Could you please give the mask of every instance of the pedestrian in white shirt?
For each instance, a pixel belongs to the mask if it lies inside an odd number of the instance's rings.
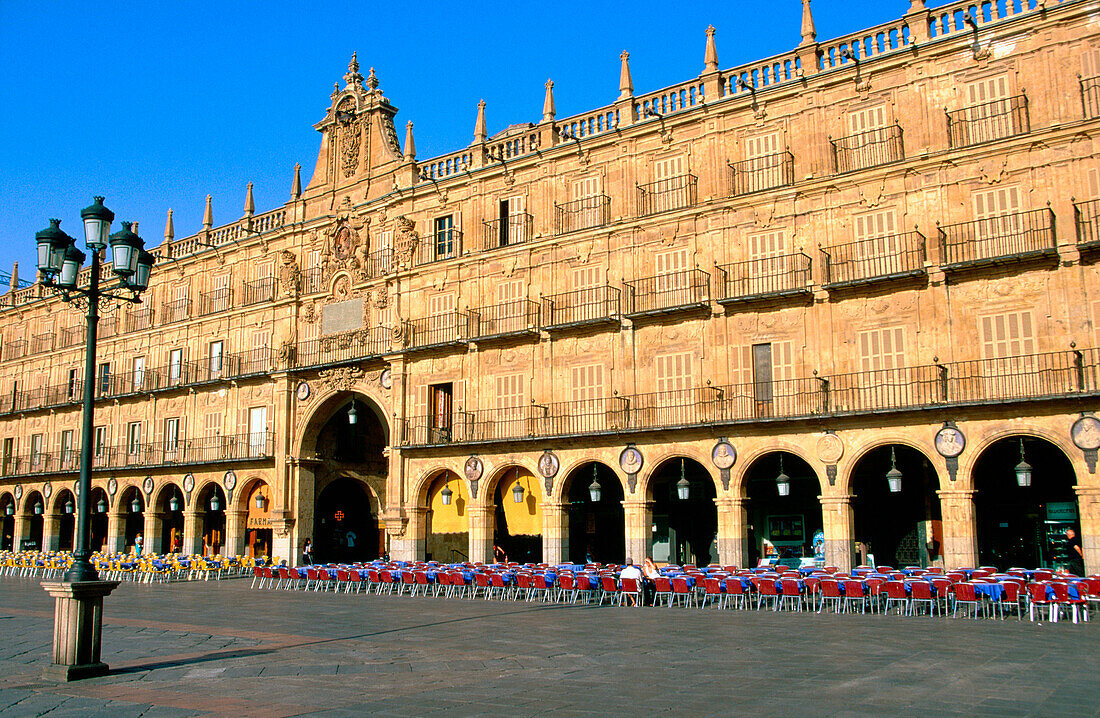
[[[633,564],[632,558],[626,559],[626,565],[622,570],[619,576],[620,580],[625,579],[631,579],[635,580],[638,590],[641,590],[643,583],[643,575],[640,569]],[[625,594],[628,596],[632,606],[636,605],[637,596],[634,594]]]

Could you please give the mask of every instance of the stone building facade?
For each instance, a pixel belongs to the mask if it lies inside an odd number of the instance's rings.
[[[678,86],[636,95],[624,52],[616,101],[593,112],[558,119],[549,80],[540,122],[514,124],[490,137],[482,102],[470,146],[429,160],[417,159],[411,121],[400,143],[395,108],[353,58],[317,128],[322,140],[312,178],[304,188],[296,168],[290,202],[271,212],[255,214],[249,187],[243,219],[215,227],[210,199],[202,231],[176,240],[170,215],[145,303],[112,311],[102,320],[96,377],[82,377],[82,318],[39,285],[13,286],[0,309],[0,501],[5,545],[70,546],[81,385],[97,382],[93,534],[96,547],[125,551],[140,531],[150,549],[275,555],[295,563],[308,536],[322,559],[373,557],[489,560],[495,542],[516,559],[613,561],[650,554],[662,561],[746,564],[774,554],[848,567],[873,555],[879,564],[1070,564],[1063,530],[1078,530],[1089,571],[1100,571],[1100,421],[1093,417],[1100,394],[1099,222],[1100,4],[1097,0],[954,2],[934,9],[912,0],[899,20],[822,43],[806,1],[798,47],[776,57],[721,71],[714,28],[707,28],[702,74]]]

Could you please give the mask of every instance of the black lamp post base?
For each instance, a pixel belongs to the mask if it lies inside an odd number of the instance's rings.
[[[84,581],[80,582],[48,581],[40,584],[55,600],[53,655],[51,665],[44,670],[44,677],[65,682],[103,675],[108,672],[108,666],[100,660],[103,598],[108,595],[120,584],[116,581]]]

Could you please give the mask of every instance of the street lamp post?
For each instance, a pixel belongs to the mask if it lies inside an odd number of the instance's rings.
[[[109,667],[100,660],[102,600],[119,584],[113,581],[101,581],[90,559],[91,470],[92,466],[95,361],[100,302],[116,301],[140,303],[140,294],[147,288],[155,257],[144,250],[144,242],[131,229],[131,223],[123,222],[123,229],[112,235],[110,229],[115,214],[104,206],[102,197],[95,197],[93,204],[81,211],[86,243],[91,257],[88,285],[79,287],[80,272],[86,256],[75,245],[75,240],[60,229],[60,220],[51,219],[49,228],[37,233],[38,268],[43,286],[52,289],[63,301],[84,308],[86,318],[86,337],[81,436],[81,458],[77,500],[77,526],[72,565],[60,581],[43,582],[42,586],[56,599],[55,609],[53,662],[46,670],[46,676],[67,681],[106,674]],[[112,268],[119,281],[115,286],[101,287],[101,255],[109,244],[112,252]]]

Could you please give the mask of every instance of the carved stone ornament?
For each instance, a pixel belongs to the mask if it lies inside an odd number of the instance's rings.
[[[379,382],[382,387],[387,390],[392,389],[392,372],[390,368],[386,368],[381,373],[379,377]]]
[[[117,493],[118,487],[117,481],[114,477],[110,477],[107,483],[107,491],[109,495],[113,497]]]
[[[537,464],[537,468],[541,476],[547,479],[553,479],[557,474],[560,469],[560,460],[551,450],[547,449],[539,458]]]
[[[44,484],[42,491],[44,498],[48,500],[52,494],[52,484],[48,482]]]
[[[13,490],[14,496],[16,501],[20,501],[23,495],[23,488],[21,484],[16,484]]]
[[[284,296],[296,296],[299,290],[300,277],[301,275],[295,255],[288,250],[283,250],[280,255],[281,261],[279,271],[279,280],[280,288]]]
[[[475,456],[471,456],[466,461],[464,467],[464,475],[468,481],[474,482],[480,479],[484,471],[484,465],[481,459]]]
[[[818,459],[823,463],[828,464],[836,464],[844,454],[844,445],[841,439],[835,434],[828,433],[818,439],[817,446]]]
[[[155,482],[151,476],[147,476],[143,481],[142,486],[142,490],[147,496],[151,495],[155,487]]]
[[[80,495],[80,484],[79,480],[74,481],[73,488],[73,493],[78,499]]]
[[[411,267],[413,257],[420,243],[420,238],[415,228],[415,223],[403,216],[397,218],[397,230],[394,240],[394,260],[401,269],[407,269]]]
[[[735,464],[737,456],[735,448],[726,440],[720,440],[713,448],[711,454],[712,462],[717,469],[724,470],[728,470]]]
[[[227,491],[232,492],[237,484],[237,479],[235,474],[231,469],[225,472],[223,479],[223,485]]]
[[[953,426],[946,426],[938,430],[934,438],[934,446],[937,452],[942,456],[946,458],[956,458],[964,451],[966,444],[966,439],[963,433],[957,428]]]
[[[1093,416],[1082,416],[1075,421],[1071,428],[1071,437],[1075,446],[1084,451],[1087,451],[1100,449],[1100,420]]]
[[[355,385],[364,376],[364,369],[354,366],[320,370],[318,374],[322,386],[335,391],[350,391]]]
[[[183,478],[182,484],[184,491],[189,494],[193,491],[195,484],[195,479],[192,473],[187,473]]]
[[[311,392],[309,384],[303,381],[299,383],[296,389],[296,397],[301,402],[305,402],[310,398]]]
[[[343,177],[348,178],[352,177],[358,169],[362,133],[360,120],[355,116],[355,102],[350,97],[339,105],[337,112],[351,118],[340,125],[339,133],[340,139],[339,148],[339,155]]]
[[[285,537],[289,535],[295,523],[295,519],[291,518],[287,518],[281,522],[276,524],[276,535],[280,537]]]
[[[278,361],[281,366],[289,366],[295,357],[296,353],[296,347],[295,343],[289,340],[282,342],[278,351]]]
[[[624,473],[631,475],[636,475],[641,469],[644,464],[644,458],[641,452],[633,445],[629,445],[620,453],[619,460],[619,464]]]

